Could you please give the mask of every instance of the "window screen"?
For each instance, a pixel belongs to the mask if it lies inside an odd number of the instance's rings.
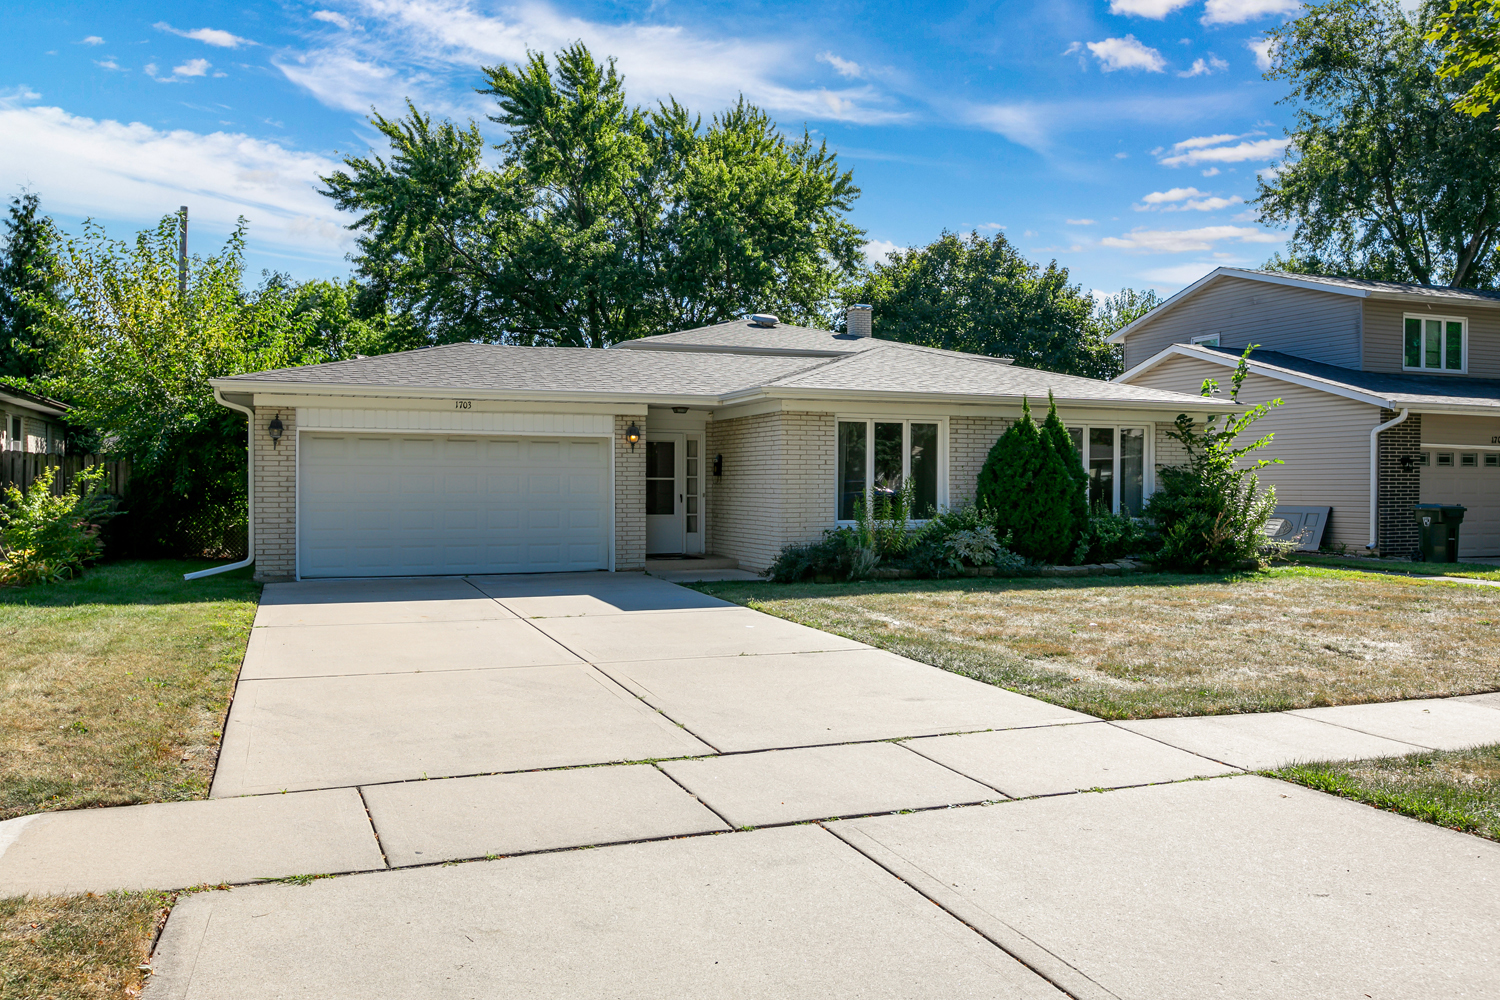
[[[646,445],[646,514],[651,515],[672,515],[676,513],[676,491],[675,441],[648,441]]]

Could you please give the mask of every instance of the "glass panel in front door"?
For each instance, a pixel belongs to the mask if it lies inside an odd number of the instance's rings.
[[[698,533],[699,510],[699,442],[695,437],[686,440],[685,497],[685,531],[689,534]]]
[[[676,476],[675,441],[647,441],[646,446],[646,515],[672,515],[676,513]]]

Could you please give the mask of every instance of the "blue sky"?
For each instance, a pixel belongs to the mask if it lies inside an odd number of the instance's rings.
[[[645,104],[672,95],[706,116],[743,94],[770,110],[785,129],[827,137],[862,189],[853,220],[868,231],[870,254],[931,241],[943,230],[1004,232],[1033,260],[1059,260],[1086,289],[1112,291],[1128,285],[1172,292],[1221,264],[1257,266],[1283,246],[1284,233],[1258,226],[1249,205],[1257,176],[1280,158],[1292,109],[1277,103],[1285,87],[1261,79],[1268,58],[1263,33],[1296,13],[1295,0],[1133,0],[932,4],[619,2],[450,0],[332,0],[326,3],[53,3],[0,11],[8,56],[0,67],[0,192],[28,186],[70,229],[90,215],[122,237],[187,203],[197,250],[219,243],[240,213],[250,218],[251,264],[305,278],[348,274],[346,223],[314,189],[342,155],[367,153],[375,139],[364,120],[370,106],[395,115],[408,95],[426,112],[479,121],[497,142],[477,69],[583,39],[598,55],[616,55],[632,99]]]

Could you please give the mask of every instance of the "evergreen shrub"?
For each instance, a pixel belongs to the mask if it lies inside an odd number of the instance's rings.
[[[1087,481],[1074,474],[1078,464],[1070,439],[1056,417],[1054,400],[1047,421],[1055,424],[1060,434],[1033,421],[1028,401],[1023,399],[1023,416],[998,439],[990,451],[978,478],[976,505],[994,513],[997,534],[1011,536],[1010,549],[1032,561],[1050,564],[1063,563],[1074,553],[1086,522],[1087,511],[1082,490]]]

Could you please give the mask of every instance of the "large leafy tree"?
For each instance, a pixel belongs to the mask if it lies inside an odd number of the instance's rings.
[[[1384,0],[1330,0],[1273,32],[1278,60],[1267,77],[1288,81],[1297,113],[1288,157],[1274,175],[1261,179],[1257,201],[1263,222],[1294,225],[1287,258],[1273,261],[1274,267],[1457,287],[1493,287],[1497,277],[1496,243],[1500,235],[1500,136],[1487,123],[1453,108],[1467,91],[1473,74],[1445,77],[1440,73],[1441,51],[1428,38],[1422,15],[1408,16],[1398,4]]]
[[[1483,116],[1500,104],[1500,0],[1451,0],[1446,8],[1440,8],[1432,19],[1427,39],[1442,46],[1442,62],[1437,73],[1441,78],[1468,81],[1468,89],[1455,104],[1456,109],[1475,117]]]
[[[770,309],[793,321],[812,322],[825,313],[837,285],[857,268],[863,233],[846,219],[859,190],[824,144],[787,139],[764,112],[743,100],[706,122],[673,100],[648,110],[631,105],[613,62],[600,63],[579,43],[549,59],[533,54],[522,64],[484,69],[498,112],[490,119],[507,130],[498,163],[486,162],[486,144],[477,125],[433,120],[408,102],[406,117],[370,119],[391,145],[390,155],[346,158],[345,169],[324,178],[327,196],[358,216],[356,266],[365,285],[412,318],[427,342],[470,340],[601,347],[630,338],[731,319],[756,309]]]
[[[1023,257],[1002,233],[989,239],[974,232],[966,236],[946,232],[928,246],[892,252],[859,282],[845,289],[846,299],[873,305],[872,329],[876,337],[965,352],[1013,357],[1019,365],[1104,379],[1119,373],[1118,354],[1100,335],[1093,318],[1093,299],[1070,281],[1068,271],[1053,262],[1042,268]]]
[[[44,308],[39,303],[56,302],[57,293],[52,283],[52,263],[57,236],[49,218],[41,213],[39,196],[32,191],[11,198],[5,223],[5,231],[0,250],[0,377],[30,378],[45,373],[46,363],[39,322]]]

